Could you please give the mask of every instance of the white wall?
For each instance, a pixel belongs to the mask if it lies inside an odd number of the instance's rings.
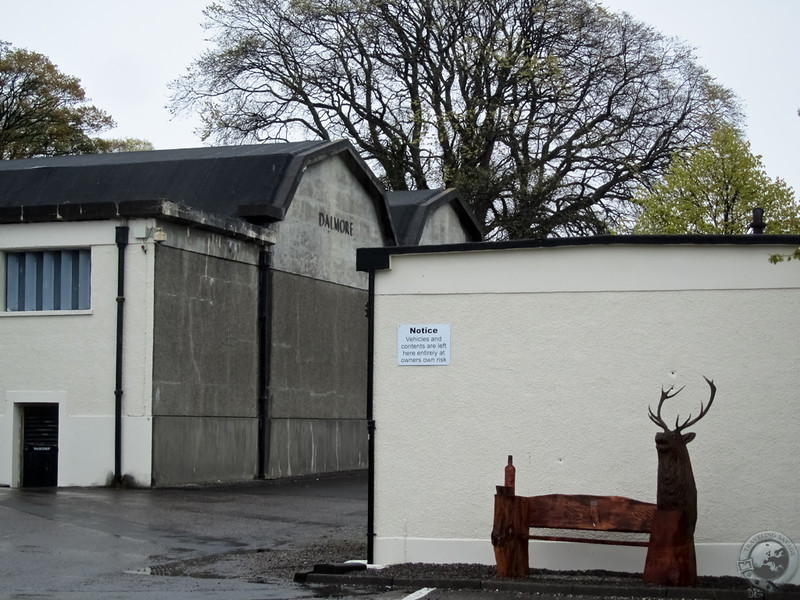
[[[768,254],[791,249],[760,246],[613,245],[399,255],[391,255],[391,269],[376,272],[374,389],[375,445],[375,562],[460,561],[494,563],[490,540],[494,487],[502,484],[506,455],[515,455],[518,494],[577,493],[627,496],[655,503],[657,458],[653,438],[657,430],[647,417],[648,405],[656,405],[662,386],[687,384],[685,391],[664,406],[666,416],[695,414],[710,392],[701,376],[713,377],[719,390],[711,411],[692,429],[698,436],[689,447],[698,489],[697,549],[699,574],[735,574],[739,548],[755,531],[776,530],[800,543],[800,480],[796,475],[800,415],[798,409],[800,338],[800,271],[796,264],[769,265]],[[607,568],[642,571],[645,553],[639,548],[543,543],[532,545],[531,566],[551,568]],[[397,325],[426,323],[451,325],[450,366],[397,366]]]
[[[38,402],[59,403],[59,449],[58,486],[107,485],[114,471],[114,431],[117,286],[117,248],[115,242],[115,222],[85,222],[0,225],[0,251],[50,248],[91,247],[91,309],[84,311],[0,312],[0,485],[19,485],[21,479],[20,430],[22,404]],[[151,435],[150,384],[152,353],[149,344],[152,326],[152,256],[141,249],[142,242],[130,236],[131,245],[125,250],[127,260],[123,396],[123,473],[132,475],[138,482],[149,485]]]
[[[133,219],[128,221],[129,231],[128,246],[125,251],[125,287],[123,369],[122,444],[121,473],[133,478],[137,485],[147,486],[151,485],[152,457],[153,332],[154,302],[155,252],[152,234],[157,225],[165,224],[152,219]]]

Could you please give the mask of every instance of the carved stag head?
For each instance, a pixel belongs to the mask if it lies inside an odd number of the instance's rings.
[[[664,402],[668,399],[672,398],[682,391],[683,387],[672,393],[673,387],[662,391],[656,414],[649,408],[649,418],[657,425],[665,430],[656,434],[656,445],[659,452],[664,451],[679,444],[684,446],[693,440],[695,436],[694,432],[683,433],[683,430],[695,424],[706,415],[712,404],[716,393],[716,387],[712,381],[705,377],[704,378],[710,387],[710,397],[707,405],[701,404],[700,414],[692,420],[691,415],[681,424],[680,417],[676,415],[675,428],[671,429],[663,419],[661,413]]]
[[[659,508],[686,510],[692,530],[696,516],[696,489],[690,459],[686,445],[694,439],[696,433],[690,432],[683,433],[685,429],[695,424],[706,415],[712,404],[716,393],[716,387],[712,381],[704,377],[710,388],[710,397],[706,406],[702,402],[700,412],[696,418],[689,417],[681,424],[679,415],[676,417],[675,426],[672,430],[662,417],[661,413],[664,402],[678,394],[683,388],[673,392],[673,387],[662,391],[656,413],[649,409],[649,419],[664,430],[656,434],[655,441],[658,454],[658,472],[657,503]]]

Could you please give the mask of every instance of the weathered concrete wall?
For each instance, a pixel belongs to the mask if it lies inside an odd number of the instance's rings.
[[[364,311],[368,292],[299,276],[279,272],[274,274],[273,313],[273,340],[271,390],[274,396],[272,416],[302,418],[364,418],[366,407],[367,320]]]
[[[209,483],[252,480],[256,476],[257,440],[257,421],[252,418],[201,415],[203,416],[155,416],[153,424],[154,453],[153,476],[154,485],[178,485],[192,483]]]
[[[319,473],[364,469],[368,468],[367,443],[367,430],[364,419],[310,419],[280,418],[272,420],[269,470],[268,477],[274,478]]]
[[[272,477],[310,473],[356,469],[366,467],[366,429],[367,321],[364,310],[367,299],[367,291],[276,271],[273,280],[273,301],[271,375],[271,435],[268,473]]]
[[[456,212],[451,205],[447,204],[441,206],[437,209],[429,216],[422,233],[419,244],[424,245],[460,243],[471,241],[467,236]]]
[[[257,301],[258,297],[257,248],[246,243],[220,239],[211,234],[189,230],[180,233],[168,231],[168,242],[180,247],[160,246],[156,248],[153,380],[153,480],[155,485],[250,479],[257,474]]]
[[[337,156],[310,166],[305,172],[285,219],[276,225],[277,241],[274,251],[274,269],[364,289],[368,286],[366,276],[355,269],[356,248],[382,246],[394,243],[382,235],[376,203],[383,203],[382,199],[372,197],[349,169],[342,158]]]
[[[356,249],[365,246],[382,246],[392,241],[384,238],[376,203],[384,200],[372,196],[339,156],[312,165],[306,170],[284,221],[277,225],[277,243],[273,250],[272,337],[270,380],[270,438],[267,474],[271,477],[366,468],[366,404],[367,322],[365,314],[367,278],[355,268]]]

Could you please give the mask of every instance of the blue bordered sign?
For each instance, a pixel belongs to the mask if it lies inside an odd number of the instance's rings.
[[[776,591],[779,586],[790,581],[794,576],[798,567],[798,551],[791,539],[781,533],[773,531],[762,531],[751,536],[743,545],[740,551],[738,563],[738,572],[757,587],[767,591]]]
[[[397,347],[397,365],[402,366],[445,366],[450,365],[450,324],[399,324],[398,328]]]

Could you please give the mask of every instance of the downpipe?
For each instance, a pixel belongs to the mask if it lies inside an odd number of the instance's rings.
[[[272,262],[272,254],[268,248],[262,248],[259,253],[258,274],[258,312],[257,316],[258,392],[257,408],[258,420],[258,450],[257,479],[265,479],[269,463],[271,426],[269,397],[270,389],[271,340],[272,332],[271,326],[272,308],[272,281],[273,277]]]
[[[368,319],[368,343],[367,399],[368,456],[368,504],[367,527],[367,564],[374,564],[374,494],[375,472],[374,460],[375,456],[375,424],[373,414],[373,384],[374,362],[374,295],[375,271],[371,269],[368,273],[369,280],[368,287],[368,299],[366,309],[366,315]]]
[[[122,439],[123,357],[124,319],[125,285],[124,279],[125,271],[125,249],[128,244],[129,226],[116,226],[116,243],[118,251],[117,288],[116,354],[115,391],[115,438],[113,487],[119,487],[123,486],[122,467]]]

